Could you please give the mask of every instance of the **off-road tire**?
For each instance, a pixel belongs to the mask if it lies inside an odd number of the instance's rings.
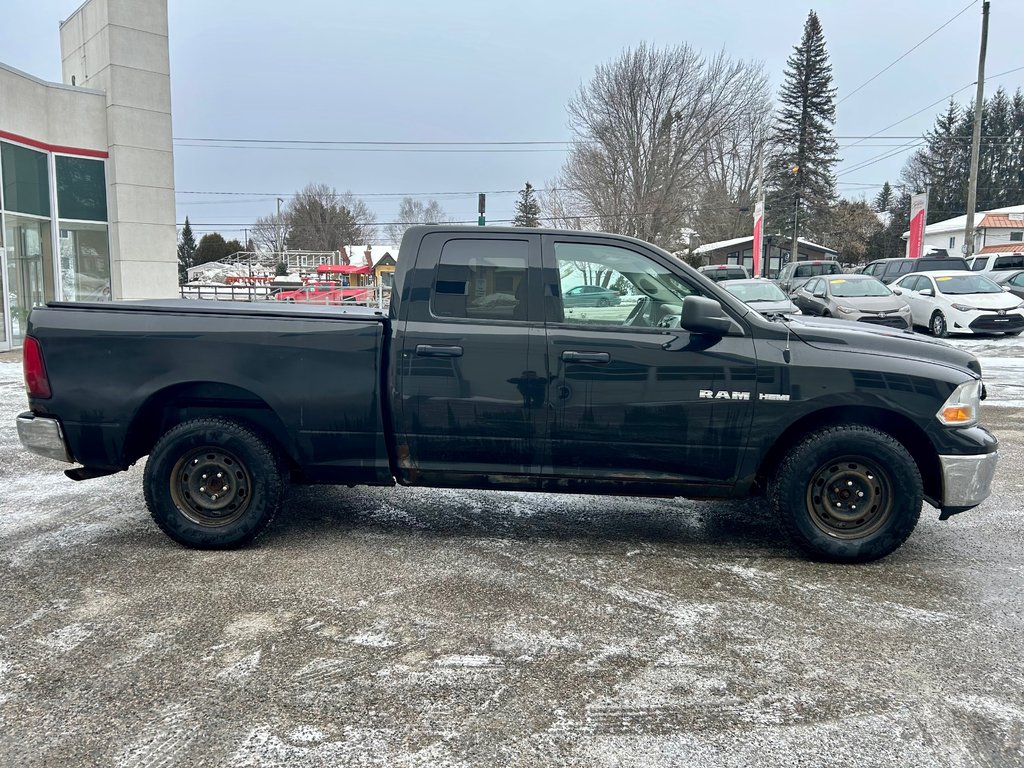
[[[275,445],[249,427],[230,420],[218,418],[200,418],[181,423],[167,431],[158,441],[151,452],[144,471],[144,488],[146,503],[155,522],[171,538],[186,546],[204,549],[223,549],[239,547],[250,542],[266,528],[282,505],[288,477]]]
[[[769,500],[773,512],[785,527],[795,545],[813,559],[831,562],[856,563],[872,561],[886,556],[901,546],[913,531],[919,518],[923,499],[922,481],[918,467],[904,445],[887,433],[863,425],[838,425],[810,434],[788,452],[769,485]]]

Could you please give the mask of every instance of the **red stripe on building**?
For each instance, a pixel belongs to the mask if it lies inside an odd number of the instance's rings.
[[[6,131],[0,130],[0,137],[28,145],[45,151],[66,154],[99,158],[103,159],[108,158],[109,153],[105,151],[73,147],[51,144],[15,134]]]

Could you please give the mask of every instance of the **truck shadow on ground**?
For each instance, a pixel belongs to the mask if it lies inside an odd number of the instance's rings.
[[[786,534],[772,517],[763,499],[736,501],[705,501],[490,491],[314,486],[293,487],[280,514],[265,535],[267,542],[286,538],[347,536],[354,532],[390,533],[399,536],[431,536],[563,542],[660,545],[706,545],[733,547],[786,557],[794,555]]]

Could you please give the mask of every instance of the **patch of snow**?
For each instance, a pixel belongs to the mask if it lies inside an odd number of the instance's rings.
[[[374,648],[383,648],[392,647],[398,644],[395,640],[381,633],[367,632],[352,635],[346,638],[347,641],[356,645]]]
[[[75,623],[51,632],[43,638],[39,639],[38,642],[54,650],[61,652],[66,652],[74,649],[91,636],[92,630],[84,625]]]
[[[442,657],[434,662],[436,665],[450,667],[479,667],[500,666],[504,663],[499,659],[488,655],[460,655],[456,654]]]
[[[256,651],[244,657],[235,663],[220,671],[216,676],[219,679],[225,679],[237,681],[241,680],[249,676],[259,668],[261,657],[261,651],[257,649]]]

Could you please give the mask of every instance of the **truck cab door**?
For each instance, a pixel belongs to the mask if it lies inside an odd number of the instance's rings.
[[[551,406],[551,471],[555,478],[582,481],[596,488],[607,482],[640,481],[670,492],[682,485],[727,485],[735,478],[747,444],[756,399],[757,369],[753,340],[748,334],[716,336],[691,333],[678,326],[684,296],[700,294],[699,282],[674,269],[669,260],[639,244],[569,233],[543,236],[544,277],[548,370],[552,373],[547,395]],[[620,303],[609,306],[573,306],[561,299],[575,287],[587,284],[619,291]]]
[[[544,401],[548,377],[540,286],[540,239],[530,233],[482,233],[477,235],[460,232],[426,234],[420,243],[414,268],[408,271],[393,343],[400,345],[394,364],[396,452],[401,482],[445,486],[508,486],[514,476],[536,478],[547,459],[548,416]]]

